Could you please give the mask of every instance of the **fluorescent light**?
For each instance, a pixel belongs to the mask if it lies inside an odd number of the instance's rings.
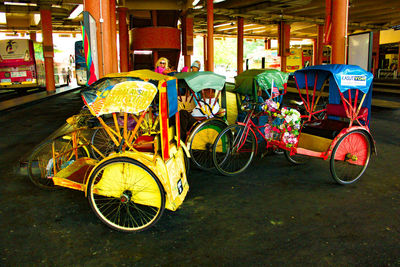
[[[25,3],[9,2],[4,2],[4,5],[8,5],[21,6],[37,6],[37,4],[35,3]]]
[[[0,12],[0,24],[6,24],[7,23],[6,18],[6,14],[2,12]]]
[[[193,9],[200,9],[204,7],[201,5],[197,5],[199,6],[194,6]]]
[[[136,55],[151,55],[153,52],[150,50],[135,50],[134,53]]]
[[[192,3],[193,6],[195,6],[201,1],[199,0],[194,0]]]
[[[219,27],[231,25],[231,22],[222,24],[218,25],[215,25],[214,28],[218,28]],[[232,23],[232,25],[233,25],[233,24]]]
[[[74,19],[80,15],[82,13],[83,9],[83,4],[81,4],[77,6],[73,11],[68,18],[70,19]]]
[[[213,3],[218,3],[226,1],[227,0],[214,0]]]
[[[258,27],[246,29],[243,31],[250,31],[262,29],[266,30],[266,27],[265,26],[261,26],[259,27]]]
[[[234,29],[238,28],[235,26],[233,27],[232,27],[221,29],[217,29],[220,31],[222,31]]]

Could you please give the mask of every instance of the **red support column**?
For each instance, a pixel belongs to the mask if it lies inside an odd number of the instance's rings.
[[[213,0],[207,0],[207,63],[206,67],[207,66],[206,70],[209,71],[214,71],[214,48],[213,29],[214,29],[213,24],[214,19],[213,14]]]
[[[46,89],[49,94],[55,92],[54,68],[54,63],[53,59],[54,55],[53,43],[52,34],[52,28],[51,7],[49,6],[42,6],[40,10],[43,41],[43,53],[45,64]]]
[[[336,0],[332,2],[332,64],[346,64],[346,45],[347,35],[348,13],[348,0]]]
[[[157,12],[158,11],[155,10],[151,11],[151,13],[152,23],[153,27],[157,27]],[[155,69],[156,67],[156,63],[158,60],[158,52],[157,50],[153,50],[153,64]]]
[[[109,45],[112,43],[111,22],[111,16],[110,11],[111,13],[110,7],[111,9],[110,2],[112,1],[101,1],[101,7],[103,23],[101,23],[101,28],[100,30],[102,37],[100,40],[101,43],[103,48],[103,76],[108,74],[113,73],[113,57],[114,55],[112,49],[112,45]]]
[[[33,41],[34,41],[38,40],[36,39],[37,37],[36,32],[30,32],[29,35],[30,35],[30,39]]]
[[[182,19],[182,53],[184,56],[184,66],[186,66],[190,68],[191,64],[191,55],[193,55],[193,18],[185,16],[184,15]]]
[[[97,47],[98,65],[99,77],[96,77],[99,79],[104,76],[103,63],[103,55],[102,34],[101,25],[104,23],[100,23],[100,3],[96,0],[85,0],[84,3],[84,11],[88,11],[96,21],[96,27]]]
[[[315,65],[321,65],[323,62],[323,48],[324,30],[324,26],[322,25],[317,25],[317,29],[318,33],[317,38],[316,51],[315,55],[316,57],[315,61]]]
[[[203,50],[204,66],[204,70],[206,70],[207,66],[207,60],[208,56],[207,49],[207,35],[203,35]]]
[[[267,38],[266,37],[264,41],[265,45],[265,50],[267,50],[271,49],[271,39]]]
[[[111,40],[112,58],[112,72],[117,74],[118,70],[118,61],[117,42],[117,33],[116,14],[116,4],[114,0],[110,0],[110,20]]]
[[[380,35],[380,31],[375,31],[377,32],[373,32],[373,42],[372,47],[373,45],[372,51],[372,55],[373,63],[371,72],[375,75],[377,75],[377,71],[379,67],[379,47]]]
[[[398,57],[398,61],[397,72],[399,75],[400,69],[400,41],[399,44]],[[379,49],[378,51],[378,61],[379,59]]]
[[[290,25],[285,23],[286,22],[281,21],[278,25],[278,45],[279,47],[278,54],[281,58],[281,71],[286,72],[286,57],[291,54],[290,53]]]
[[[128,71],[129,43],[128,34],[128,30],[126,18],[128,8],[123,7],[119,7],[118,9],[119,31],[119,38],[120,60],[120,72],[126,72]]]
[[[244,25],[244,21],[243,17],[238,17],[237,26],[237,69],[237,73],[238,75],[243,72],[243,49]]]
[[[317,65],[317,48],[318,44],[317,43],[317,39],[313,39],[313,45],[312,60],[312,64],[310,65]],[[303,65],[304,67],[304,63],[303,61]]]

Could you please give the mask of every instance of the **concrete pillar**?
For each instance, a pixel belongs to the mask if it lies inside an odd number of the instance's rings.
[[[332,3],[332,64],[346,64],[346,47],[347,35],[348,13],[348,0],[333,0]]]
[[[112,59],[112,72],[117,74],[118,70],[118,61],[117,42],[117,33],[116,14],[116,4],[114,0],[110,0],[110,21],[111,39]]]
[[[324,26],[322,25],[317,25],[317,32],[318,32],[316,44],[315,55],[315,65],[321,65],[323,62],[323,48],[324,30]]]
[[[281,71],[286,72],[286,57],[291,54],[290,53],[290,25],[285,23],[286,22],[281,21],[278,25],[278,44],[279,48],[278,53],[281,59]]]
[[[127,17],[126,19],[128,8],[123,7],[119,7],[118,9],[119,31],[119,38],[120,60],[120,72],[127,72],[128,70],[129,44],[128,30],[127,23]]]
[[[238,32],[237,39],[237,73],[238,75],[243,72],[243,49],[244,25],[244,21],[243,17],[238,17],[237,24],[237,34]]]
[[[54,60],[53,62],[54,54],[52,34],[52,25],[51,10],[51,6],[41,6],[40,10],[43,42],[43,53],[45,64],[46,89],[49,94],[55,92],[54,66]]]
[[[37,39],[36,40],[37,36],[35,31],[34,33],[33,31],[29,33],[30,37],[30,38],[32,41],[36,41]]]
[[[213,14],[213,0],[207,0],[207,63],[206,67],[207,66],[206,70],[209,71],[214,71],[214,48],[213,29],[214,29],[213,24],[214,19]]]

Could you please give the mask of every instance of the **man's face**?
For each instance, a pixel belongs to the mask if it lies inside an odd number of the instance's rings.
[[[198,72],[199,70],[199,68],[198,67],[194,67],[193,65],[192,70],[194,72]]]

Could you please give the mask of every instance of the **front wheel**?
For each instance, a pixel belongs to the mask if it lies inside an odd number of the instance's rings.
[[[165,194],[161,183],[152,171],[141,163],[130,158],[122,157],[117,157],[105,161],[95,168],[89,179],[87,193],[90,205],[98,218],[109,227],[115,230],[126,232],[137,232],[147,229],[156,223],[163,213],[165,205]]]
[[[216,139],[213,148],[213,161],[216,168],[220,173],[227,176],[231,176],[245,171],[252,161],[256,152],[257,140],[254,132],[242,125],[231,125],[223,130]]]
[[[371,145],[369,137],[365,131],[356,130],[345,134],[339,140],[333,150],[330,160],[330,169],[333,179],[338,183],[344,185],[353,183],[359,179],[365,171],[368,165],[371,153]]]
[[[213,170],[214,166],[212,158],[212,151],[213,145],[218,135],[226,126],[225,122],[218,120],[208,120],[203,122],[197,127],[195,129],[190,139],[190,147],[189,151],[191,156],[191,159],[197,168],[208,171]]]

